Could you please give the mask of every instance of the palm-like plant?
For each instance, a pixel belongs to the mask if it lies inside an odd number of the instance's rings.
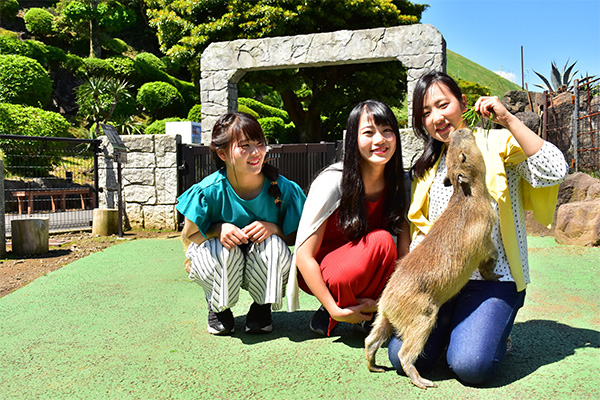
[[[534,85],[552,93],[555,92],[559,92],[563,91],[570,85],[573,78],[579,71],[571,72],[577,62],[575,62],[568,67],[569,61],[568,59],[563,68],[562,71],[559,70],[555,62],[556,61],[552,61],[551,68],[551,85],[546,77],[534,70],[534,71],[542,80],[545,84],[545,86],[539,85]]]

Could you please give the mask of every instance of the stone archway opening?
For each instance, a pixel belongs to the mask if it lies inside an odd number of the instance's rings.
[[[346,30],[327,33],[232,41],[213,43],[206,48],[202,55],[201,76],[202,132],[202,143],[209,143],[213,125],[220,116],[228,112],[237,110],[237,84],[246,72],[253,71],[375,62],[400,61],[407,69],[407,92],[409,115],[412,109],[411,99],[414,86],[421,75],[433,70],[446,71],[446,44],[440,32],[431,25],[416,24],[414,25],[351,31]]]

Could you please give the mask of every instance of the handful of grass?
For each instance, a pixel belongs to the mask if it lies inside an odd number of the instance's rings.
[[[476,112],[474,106],[465,111],[462,115],[462,120],[465,121],[468,127],[474,127],[479,125],[482,119],[480,113]],[[491,128],[494,115],[492,112],[488,120],[487,130],[485,133],[486,142]],[[481,126],[485,129],[485,127],[482,122]]]

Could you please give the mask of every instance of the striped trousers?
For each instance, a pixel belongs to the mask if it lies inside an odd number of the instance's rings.
[[[186,256],[191,262],[189,277],[203,288],[207,300],[214,312],[221,312],[234,306],[239,298],[240,288],[246,289],[257,304],[272,304],[272,309],[277,310],[281,309],[287,281],[291,265],[292,257],[290,250],[282,238],[276,235],[272,235],[261,243],[252,243],[242,246],[237,246],[230,250],[224,247],[218,238],[208,239],[201,244],[191,243],[186,252]]]

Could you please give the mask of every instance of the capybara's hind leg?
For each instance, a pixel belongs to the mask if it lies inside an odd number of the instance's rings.
[[[368,369],[372,372],[384,372],[385,370],[381,367],[376,365],[376,352],[391,335],[393,332],[393,328],[388,319],[380,312],[377,316],[370,333],[365,339],[365,353]]]
[[[422,316],[417,322],[406,327],[401,349],[399,350],[398,357],[401,363],[403,370],[415,385],[423,389],[436,386],[432,381],[422,378],[414,365],[418,357],[421,353],[424,347],[434,325],[437,317],[437,311],[428,316]]]

